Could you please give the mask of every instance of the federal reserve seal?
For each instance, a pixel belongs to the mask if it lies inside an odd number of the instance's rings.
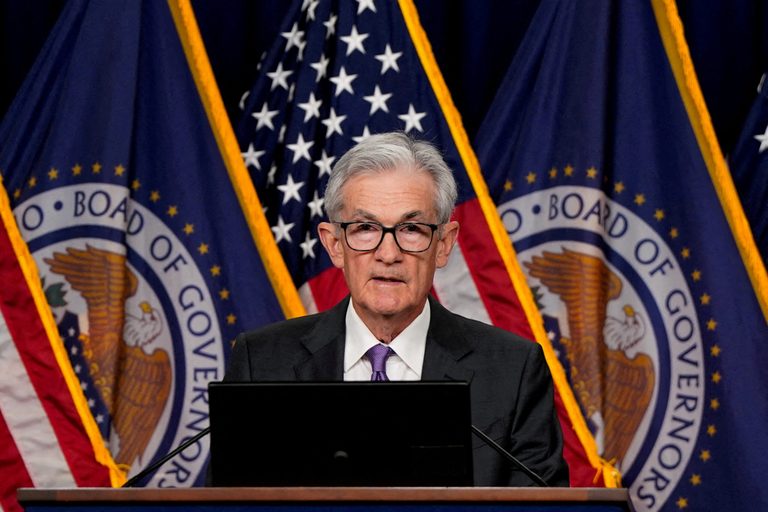
[[[701,425],[704,405],[704,350],[694,296],[676,254],[658,228],[627,207],[614,200],[597,188],[575,184],[554,186],[521,195],[498,206],[502,221],[517,250],[518,258],[544,318],[548,334],[567,375],[577,401],[595,437],[601,455],[618,467],[631,486],[633,500],[647,510],[657,510],[667,501],[691,459]]]
[[[128,187],[118,184],[84,182],[42,191],[14,207],[16,220],[40,270],[43,285],[71,361],[92,412],[117,464],[130,475],[208,426],[207,383],[223,377],[224,357],[219,322],[208,285],[189,250],[162,218],[136,200]],[[148,485],[163,486],[189,486],[199,478],[207,457],[207,440],[201,440],[158,471]]]

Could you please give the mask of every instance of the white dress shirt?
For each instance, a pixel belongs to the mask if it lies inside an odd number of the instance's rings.
[[[427,333],[430,321],[430,307],[427,300],[422,311],[388,346],[395,352],[386,360],[386,372],[390,381],[417,381],[421,379],[425,350]],[[365,357],[365,353],[376,344],[381,343],[371,332],[356,312],[351,299],[346,314],[346,334],[344,356],[344,381],[371,381],[372,367],[369,360]]]

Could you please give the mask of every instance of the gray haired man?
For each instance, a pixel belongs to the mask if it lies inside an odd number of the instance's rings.
[[[453,175],[437,149],[430,144],[397,132],[371,136],[347,152],[335,165],[324,196],[329,221],[319,224],[319,236],[334,265],[342,270],[351,295],[327,312],[286,321],[238,336],[225,380],[234,381],[469,380],[473,422],[551,485],[568,486],[568,469],[562,457],[562,435],[553,405],[553,384],[540,347],[503,330],[450,313],[429,295],[435,271],[446,265],[459,231],[458,223],[450,220],[458,192]],[[533,482],[487,446],[477,443],[473,454],[475,486],[530,486]]]

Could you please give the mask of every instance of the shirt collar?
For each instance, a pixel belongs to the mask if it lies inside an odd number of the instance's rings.
[[[420,377],[421,377],[427,337],[431,316],[429,301],[426,301],[422,312],[388,345],[406,365]],[[344,356],[344,371],[347,372],[356,362],[360,360],[369,349],[380,342],[371,332],[356,312],[350,299],[345,318],[346,328],[346,336]]]

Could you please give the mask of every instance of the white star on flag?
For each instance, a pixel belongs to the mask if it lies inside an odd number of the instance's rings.
[[[336,85],[335,96],[339,96],[343,91],[346,91],[353,95],[354,93],[351,82],[357,78],[357,74],[347,74],[344,66],[342,66],[339,72],[338,76],[330,78],[330,81]]]
[[[310,219],[316,216],[322,218],[323,212],[324,198],[319,197],[317,189],[314,192],[313,200],[307,203],[307,205],[310,210]]]
[[[768,127],[767,125],[765,132],[762,134],[755,135],[754,138],[755,139],[760,142],[759,153],[762,153],[767,147],[768,149]]]
[[[321,178],[325,174],[331,175],[331,166],[334,160],[335,160],[335,156],[328,156],[324,148],[323,150],[321,158],[313,163],[319,168],[319,173],[318,178]]]
[[[404,121],[406,125],[403,131],[408,132],[415,128],[419,131],[423,133],[423,129],[420,120],[426,116],[426,113],[417,113],[414,108],[412,102],[409,106],[408,112],[407,114],[399,115],[398,118]]]
[[[287,178],[286,184],[282,185],[278,185],[277,188],[284,194],[282,204],[284,205],[288,203],[291,199],[295,199],[297,202],[301,202],[301,198],[298,192],[304,184],[304,182],[294,182],[293,178],[290,173]]]
[[[311,92],[307,102],[303,103],[299,103],[298,106],[305,111],[304,121],[305,123],[314,117],[320,118],[320,114],[319,110],[322,104],[322,100],[316,99],[314,93],[315,92]]]
[[[330,38],[331,36],[335,34],[335,28],[338,18],[338,16],[332,13],[329,17],[328,21],[324,22],[323,23],[327,30],[326,39]]]
[[[380,109],[381,110],[388,113],[389,112],[388,107],[386,102],[392,97],[392,93],[383,94],[380,89],[376,84],[373,95],[368,96],[364,96],[364,100],[370,102],[371,104],[369,115],[371,115]]]
[[[295,225],[295,223],[285,223],[281,215],[278,215],[277,225],[271,227],[274,234],[276,243],[286,240],[287,242],[292,243],[292,238],[290,235],[290,231]]]
[[[352,137],[352,139],[357,143],[359,143],[371,136],[368,126],[365,126],[361,135],[360,136]]]
[[[402,56],[402,52],[393,53],[388,43],[385,48],[385,53],[374,56],[377,60],[381,61],[382,65],[381,74],[383,75],[387,70],[392,69],[396,72],[399,72],[399,67],[396,61]]]
[[[303,258],[311,257],[314,260],[315,256],[313,248],[316,243],[317,243],[317,239],[311,238],[309,230],[306,234],[305,241],[299,244],[302,250],[303,254]]]
[[[302,40],[299,45],[298,49],[297,62],[301,62],[303,59],[304,50],[307,46],[307,42]]]
[[[331,107],[330,113],[328,118],[320,122],[325,125],[327,129],[326,134],[326,138],[330,137],[334,133],[338,133],[339,135],[343,135],[343,132],[341,128],[341,123],[348,117],[345,115],[338,116],[335,112],[335,108]]]
[[[246,167],[253,165],[257,170],[262,170],[258,159],[265,154],[265,151],[256,151],[252,144],[249,144],[247,151],[242,153],[241,154],[244,160]]]
[[[250,91],[246,91],[241,97],[240,101],[239,102],[239,106],[240,110],[243,110],[245,107],[245,101],[249,95],[250,93]]]
[[[272,118],[278,113],[278,110],[274,110],[272,111],[268,110],[268,104],[264,103],[260,112],[255,112],[251,114],[253,118],[257,120],[257,125],[256,130],[257,130],[265,126],[269,128],[270,130],[274,130],[274,126],[272,122]]]
[[[304,141],[303,136],[300,132],[296,142],[292,144],[288,144],[285,146],[293,152],[293,158],[292,163],[296,163],[300,158],[304,158],[311,162],[311,158],[309,154],[309,148],[313,146],[314,141]]]
[[[331,60],[324,55],[321,55],[319,61],[315,63],[310,64],[311,67],[317,71],[316,82],[318,82],[327,75],[327,69],[330,61]]]
[[[358,4],[358,8],[357,13],[359,15],[367,9],[371,9],[370,10],[375,13],[377,12],[374,4],[374,0],[357,0]]]
[[[279,62],[274,72],[268,72],[266,75],[272,79],[272,84],[270,90],[274,90],[278,86],[283,87],[286,91],[290,88],[287,83],[287,77],[291,75],[294,71],[287,70],[283,70],[282,62]]]
[[[290,32],[282,32],[281,36],[287,39],[287,44],[285,50],[286,52],[294,46],[298,48],[302,48],[304,44],[303,40],[304,32],[299,30],[297,21],[293,26]]]
[[[363,44],[364,40],[370,36],[367,34],[362,34],[358,33],[356,26],[353,26],[349,35],[340,37],[341,40],[347,44],[347,49],[346,56],[350,55],[356,50],[360,51],[363,54],[365,54],[365,50]]]
[[[320,0],[312,0],[307,7],[307,12],[306,16],[308,21],[314,21],[316,17],[315,12],[316,9],[320,2]]]

